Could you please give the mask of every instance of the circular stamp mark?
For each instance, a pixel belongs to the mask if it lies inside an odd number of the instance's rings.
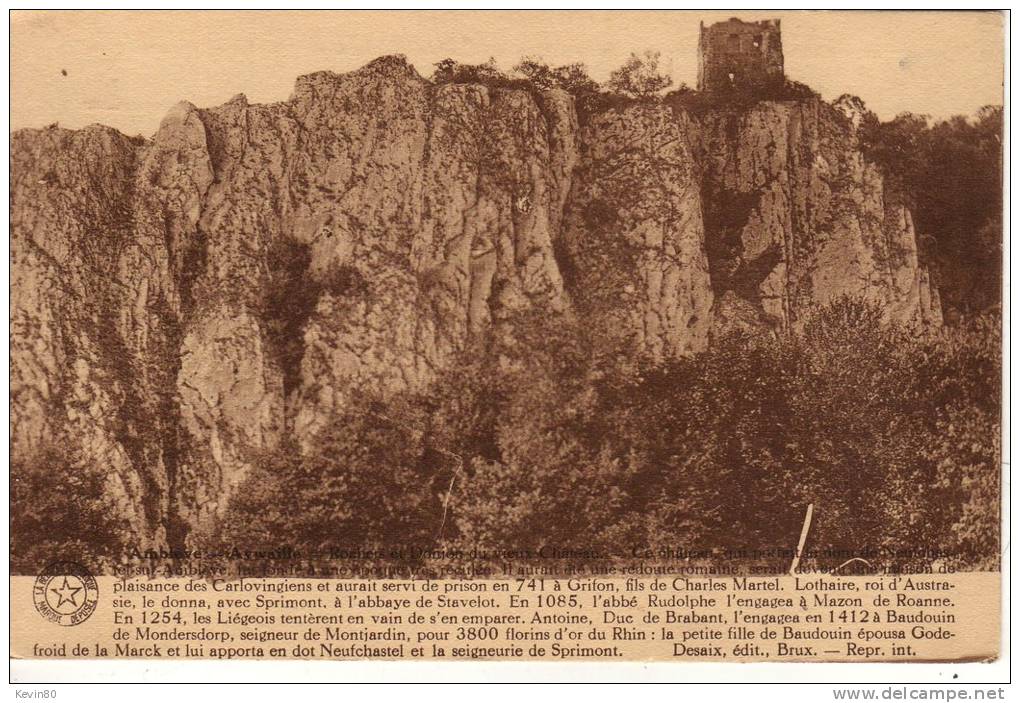
[[[35,581],[33,589],[33,599],[36,609],[44,618],[61,626],[75,626],[88,619],[96,609],[98,601],[98,586],[95,578],[85,567],[73,562],[62,561],[49,564]]]

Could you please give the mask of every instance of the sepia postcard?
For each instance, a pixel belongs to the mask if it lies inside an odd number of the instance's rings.
[[[10,12],[9,286],[10,654],[14,679],[34,660],[564,662],[732,663],[731,669],[771,662],[995,662],[1003,651],[1003,527],[1004,51],[1008,14],[1000,11],[19,11]]]

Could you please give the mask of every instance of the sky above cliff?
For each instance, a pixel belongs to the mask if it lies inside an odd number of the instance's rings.
[[[243,92],[251,102],[274,102],[288,99],[297,76],[321,70],[349,71],[383,54],[402,53],[426,77],[443,57],[476,64],[492,57],[507,70],[525,55],[540,56],[552,64],[584,62],[595,80],[602,81],[634,51],[658,50],[675,83],[696,84],[699,24],[725,20],[732,12],[401,12],[17,12],[11,17],[11,130],[55,123],[75,129],[98,121],[129,134],[153,135],[166,111],[182,99],[203,107],[218,105]],[[739,12],[742,20],[781,18],[787,76],[816,88],[828,100],[847,92],[858,95],[884,120],[906,110],[939,118],[972,113],[985,104],[1002,104],[1003,20],[998,13],[928,12]]]

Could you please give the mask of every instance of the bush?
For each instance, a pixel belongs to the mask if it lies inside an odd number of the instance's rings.
[[[538,88],[534,83],[528,80],[512,78],[499,68],[494,58],[483,64],[463,64],[448,58],[435,64],[435,69],[432,76],[432,81],[437,84],[453,83],[458,84],[480,84],[491,88],[524,90],[537,94]]]
[[[493,58],[483,64],[463,64],[448,58],[435,64],[432,80],[435,84],[456,83],[485,85],[491,88],[525,90],[539,99],[541,92],[553,89],[562,89],[574,97],[579,120],[584,125],[593,114],[630,105],[636,100],[649,100],[672,84],[672,79],[658,72],[659,52],[646,51],[643,55],[632,54],[624,66],[614,71],[604,89],[590,77],[584,64],[574,63],[553,67],[539,57],[525,56],[512,70],[523,78],[515,78],[500,69]]]
[[[326,292],[335,297],[362,297],[368,294],[370,289],[369,284],[363,273],[354,264],[340,264],[336,262],[332,262],[319,277],[322,291]]]
[[[695,91],[684,85],[666,95],[663,100],[668,104],[698,116],[703,115],[711,111],[723,109],[745,111],[750,109],[761,102],[815,99],[820,98],[819,94],[804,84],[784,78],[779,78],[749,85],[745,84],[728,90],[708,91]]]
[[[657,503],[663,525],[694,495],[713,521],[696,520],[684,522],[692,540],[707,539],[710,544],[747,548],[794,546],[806,504],[815,504],[815,519],[808,546],[834,554],[823,566],[833,567],[846,559],[835,555],[877,551],[868,557],[875,567],[901,568],[911,559],[897,556],[914,548],[953,553],[958,564],[981,567],[995,561],[997,552],[998,342],[980,330],[946,334],[934,340],[916,337],[910,330],[881,323],[881,307],[843,297],[820,310],[805,323],[804,333],[777,340],[730,338],[698,358],[669,364],[654,384],[683,391],[661,399],[641,425],[653,427],[653,417],[669,418],[669,425],[698,428],[691,434],[681,431],[664,440],[652,440],[652,456],[693,478],[664,490]],[[698,476],[712,476],[713,485],[703,485]]]
[[[576,96],[599,92],[599,86],[588,74],[586,66],[581,63],[576,63],[555,67],[549,65],[537,57],[524,57],[514,68],[515,72],[519,73],[541,90],[562,89]]]
[[[474,83],[487,84],[491,82],[506,79],[505,74],[499,69],[493,57],[487,63],[474,65],[461,63],[449,58],[434,64],[435,68],[432,77],[434,83]]]
[[[564,90],[573,96],[579,119],[583,124],[591,114],[608,107],[613,97],[602,91],[598,83],[588,75],[586,66],[582,62],[553,67],[535,57],[525,57],[513,69],[541,90],[547,90],[556,88]]]
[[[917,418],[924,428],[926,440],[919,449],[931,468],[925,487],[938,523],[950,526],[949,535],[930,542],[948,543],[961,555],[957,562],[963,566],[998,567],[1000,514],[1001,370],[1001,322],[996,315],[984,315],[958,327],[946,329],[938,336],[915,347],[909,361],[919,369],[913,388],[906,389],[905,393],[921,399],[922,407],[930,410]]]
[[[122,557],[126,546],[125,537],[132,532],[117,517],[118,511],[106,489],[106,480],[102,473],[91,466],[72,461],[54,446],[46,445],[27,457],[13,456],[10,468],[10,547],[11,573],[37,575],[50,562],[63,560],[77,562],[98,573]]]
[[[231,500],[218,528],[204,539],[222,549],[264,551],[288,547],[302,554],[310,564],[327,558],[331,548],[363,548],[389,555],[395,565],[414,563],[413,550],[433,543],[439,531],[441,518],[440,487],[445,467],[426,451],[424,422],[420,408],[407,398],[395,398],[385,404],[366,397],[354,397],[302,453],[294,444],[286,444],[262,457]]]
[[[512,321],[516,343],[509,348],[497,348],[499,388],[498,414],[490,420],[498,454],[491,458],[472,451],[470,446],[461,449],[472,468],[457,490],[452,504],[457,528],[456,543],[463,548],[511,548],[537,550],[544,546],[570,549],[593,548],[612,554],[622,549],[612,538],[622,515],[631,515],[628,491],[630,466],[625,456],[617,456],[608,442],[615,424],[608,403],[610,386],[593,385],[592,379],[603,375],[607,362],[577,325],[566,319],[526,314]],[[452,395],[459,395],[465,384],[456,383]]]

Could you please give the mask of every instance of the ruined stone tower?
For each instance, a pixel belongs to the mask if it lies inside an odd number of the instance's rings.
[[[747,87],[782,80],[784,73],[780,20],[768,20],[757,22],[745,22],[735,18],[706,27],[702,22],[699,40],[699,58],[698,91],[714,91]]]

